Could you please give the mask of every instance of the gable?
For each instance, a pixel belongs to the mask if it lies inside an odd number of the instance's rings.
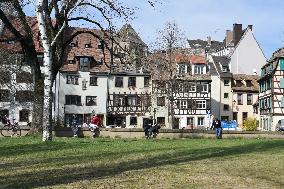
[[[258,75],[260,74],[261,67],[266,64],[266,59],[263,53],[263,52],[250,29],[247,29],[240,41],[237,45],[233,53],[230,58],[231,58],[230,66],[231,68],[231,72],[235,74],[253,74],[255,70]]]

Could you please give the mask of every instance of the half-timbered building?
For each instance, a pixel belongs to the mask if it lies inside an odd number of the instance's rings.
[[[260,129],[265,130],[270,130],[274,131],[278,126],[284,126],[284,47],[274,52],[271,58],[267,63],[267,64],[262,67],[261,72],[261,77],[258,82],[260,87],[259,96],[260,121]]]
[[[169,80],[160,80],[157,78],[153,80],[152,90],[153,92],[153,112],[156,119],[157,123],[168,128],[172,128],[176,129],[181,128],[192,127],[198,128],[208,125],[208,114],[211,108],[211,79],[208,73],[208,66],[205,57],[192,55],[183,55],[179,54],[175,56],[175,62],[177,69],[175,77]]]

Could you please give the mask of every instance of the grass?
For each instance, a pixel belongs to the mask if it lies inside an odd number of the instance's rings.
[[[212,139],[159,139],[155,140],[135,139],[118,139],[100,138],[96,139],[86,138],[54,138],[53,142],[42,143],[39,137],[24,137],[20,138],[0,138],[0,188],[125,188],[248,188],[284,188],[284,140],[276,139],[224,139],[220,140]]]

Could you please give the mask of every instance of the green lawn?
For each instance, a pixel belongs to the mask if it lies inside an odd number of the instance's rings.
[[[154,140],[136,139],[112,139],[100,138],[96,139],[86,138],[54,138],[54,142],[42,143],[38,137],[2,138],[0,140],[0,188],[125,188],[230,188],[284,188],[284,140],[276,139],[224,139],[220,140],[212,139],[160,139]]]

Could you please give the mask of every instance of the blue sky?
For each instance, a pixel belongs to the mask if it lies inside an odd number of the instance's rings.
[[[175,21],[184,32],[187,38],[192,39],[206,39],[209,35],[214,40],[222,41],[225,36],[226,29],[232,29],[234,23],[242,23],[244,28],[251,24],[253,25],[253,32],[257,40],[262,48],[266,58],[270,58],[273,52],[279,48],[284,46],[284,0],[157,0],[161,2],[157,4],[155,8],[151,7],[147,2],[147,0],[120,0],[131,7],[135,6],[139,8],[136,12],[135,19],[130,22],[134,28],[148,45],[156,39],[158,29],[162,29],[164,25],[167,21]],[[30,15],[34,14],[30,7],[25,10]],[[124,23],[118,23],[118,27],[122,25]],[[82,25],[86,27],[90,26]]]
[[[136,31],[140,34],[141,37],[147,44],[155,39],[157,29],[162,29],[165,22],[174,20],[184,32],[189,39],[206,39],[206,37],[210,35],[215,40],[223,40],[227,29],[232,29],[234,23],[242,23],[244,28],[251,23],[253,26],[253,32],[256,38],[263,50],[267,58],[270,58],[273,52],[284,45],[284,0],[164,0],[154,8],[150,7],[142,0],[126,0],[128,4],[140,7],[136,14],[136,18],[131,23]]]

